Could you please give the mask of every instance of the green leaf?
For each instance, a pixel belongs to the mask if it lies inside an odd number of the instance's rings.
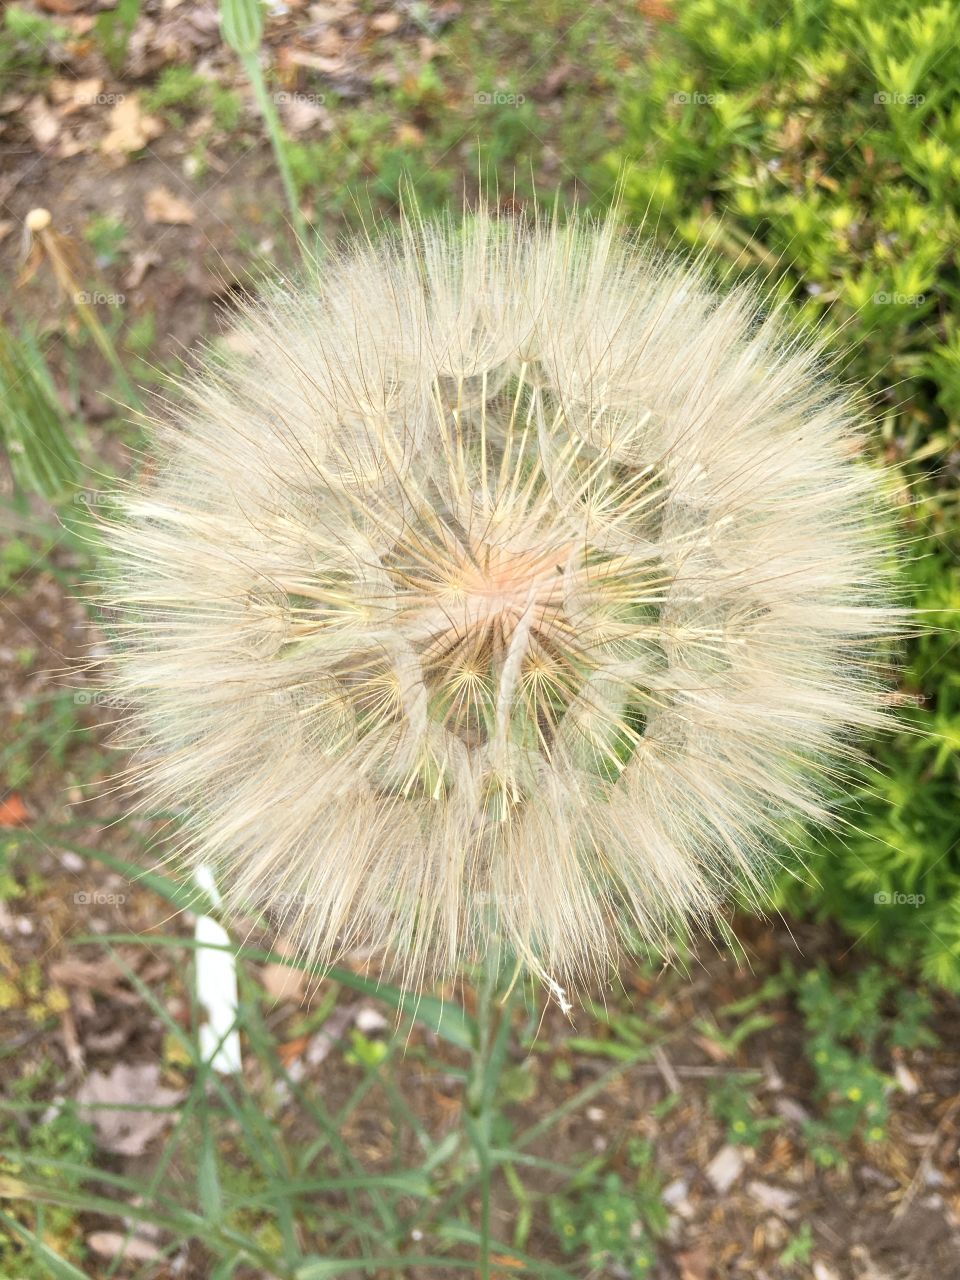
[[[245,57],[255,54],[260,45],[263,27],[263,15],[259,0],[221,0],[221,26],[223,37],[228,46],[238,54]]]
[[[145,869],[136,863],[99,849],[95,850],[78,847],[70,851],[89,860],[100,862],[125,876],[134,884],[142,885],[162,897],[181,910],[199,913],[210,913],[214,906],[200,888],[179,881],[156,870]]]
[[[414,1018],[456,1047],[470,1051],[476,1043],[477,1028],[474,1020],[459,1006],[436,996],[407,992],[389,984],[368,979],[340,967],[331,967],[318,972],[309,962],[261,949],[242,946],[217,947],[207,943],[199,944],[192,937],[144,937],[134,934],[111,934],[107,935],[82,935],[71,940],[76,944],[109,943],[196,948],[200,944],[211,949],[232,951],[239,959],[261,964],[283,964],[333,981],[382,1001]],[[190,909],[197,910],[195,901]],[[105,855],[93,854],[98,859]]]
[[[217,1162],[217,1153],[210,1127],[205,1124],[197,1174],[198,1198],[204,1216],[214,1223],[218,1223],[223,1217],[223,1204]]]
[[[54,1280],[90,1280],[90,1277],[55,1252],[26,1227],[15,1219],[0,1211],[0,1223],[8,1230],[17,1235],[29,1245],[35,1256],[49,1271]]]
[[[78,453],[66,429],[64,417],[43,352],[29,335],[17,337],[0,324],[0,399],[4,407],[0,420],[0,442],[5,450],[17,489],[55,501],[74,488],[83,470]]]

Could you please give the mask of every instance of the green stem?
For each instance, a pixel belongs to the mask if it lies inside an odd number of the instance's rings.
[[[290,167],[286,147],[286,142],[275,104],[268,92],[257,52],[240,54],[242,64],[251,84],[257,104],[266,126],[281,179],[301,255],[308,269],[313,265],[307,247],[307,225],[300,208],[297,192]]]
[[[491,1154],[491,1144],[496,1087],[503,1067],[510,1027],[509,998],[501,1009],[496,1002],[501,966],[500,947],[493,938],[485,961],[477,991],[476,1018],[477,1034],[466,1098],[468,1133],[476,1152],[479,1171],[481,1202],[479,1280],[489,1280],[491,1245],[491,1180],[494,1163]]]
[[[75,296],[72,301],[73,308],[109,365],[117,379],[122,393],[126,398],[129,407],[135,410],[142,410],[143,404],[139,394],[129,377],[112,339],[100,321],[92,307]]]

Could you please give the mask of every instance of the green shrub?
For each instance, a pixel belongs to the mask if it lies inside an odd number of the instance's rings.
[[[815,1094],[820,1104],[820,1116],[806,1122],[805,1135],[812,1157],[822,1165],[829,1166],[843,1162],[838,1143],[847,1144],[854,1138],[869,1144],[885,1140],[889,1113],[888,1097],[894,1080],[876,1065],[876,1058],[889,1056],[892,1047],[908,1051],[938,1043],[927,1023],[932,1008],[924,992],[902,989],[889,971],[874,964],[858,972],[855,979],[834,979],[823,964],[791,978],[805,1026],[804,1046],[815,1078]]]
[[[735,0],[678,0],[671,22],[654,29],[647,57],[625,75],[620,97],[623,148],[606,156],[597,183],[620,173],[625,211],[662,239],[701,251],[728,274],[756,274],[828,338],[842,376],[867,388],[877,453],[900,468],[916,502],[905,509],[905,594],[929,632],[907,644],[900,679],[906,710],[903,732],[877,743],[840,835],[825,837],[807,852],[813,884],[784,878],[779,904],[828,916],[896,959],[918,959],[927,978],[960,989],[960,810],[955,801],[960,741],[960,708],[953,633],[960,603],[960,542],[956,528],[955,472],[960,442],[960,290],[955,261],[960,201],[960,49],[953,39],[958,7],[949,1],[918,8],[907,0],[808,0],[805,4],[743,6]]]

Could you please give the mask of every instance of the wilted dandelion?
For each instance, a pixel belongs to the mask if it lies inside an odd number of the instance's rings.
[[[495,930],[539,973],[562,979],[609,962],[623,933],[661,946],[681,918],[708,919],[733,884],[755,886],[788,825],[823,817],[853,730],[881,721],[875,642],[891,623],[885,604],[887,548],[876,473],[858,460],[858,422],[849,401],[821,381],[815,355],[746,289],[714,294],[700,273],[627,240],[610,225],[521,223],[480,214],[461,226],[408,224],[400,233],[341,255],[317,286],[281,287],[241,317],[227,357],[207,362],[174,426],[159,430],[158,460],[111,534],[117,559],[118,687],[138,707],[139,772],[153,803],[182,813],[185,852],[212,866],[232,906],[260,902],[312,960],[360,945],[384,949],[419,975],[481,953]]]

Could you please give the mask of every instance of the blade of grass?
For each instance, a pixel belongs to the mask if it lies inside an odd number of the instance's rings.
[[[91,1280],[88,1275],[60,1256],[23,1224],[0,1210],[0,1223],[9,1231],[20,1237],[33,1250],[35,1257],[47,1267],[54,1280]]]
[[[272,963],[283,964],[320,978],[326,978],[382,1001],[392,1007],[411,1016],[458,1048],[471,1049],[476,1042],[476,1023],[461,1007],[435,996],[415,995],[385,983],[377,982],[336,966],[319,971],[307,962],[271,951],[239,945],[235,948],[222,947],[218,949],[234,951],[238,958],[260,964]],[[194,938],[164,936],[150,937],[128,934],[83,935],[73,939],[74,944],[104,943],[196,948],[197,944]],[[99,857],[90,851],[86,851],[88,857]],[[217,950],[210,944],[203,944]]]

